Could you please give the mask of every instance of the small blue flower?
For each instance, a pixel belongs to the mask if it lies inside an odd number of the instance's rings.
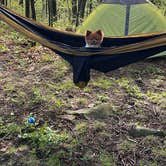
[[[29,117],[28,119],[28,123],[32,123],[31,124],[35,123],[35,118],[33,117]]]

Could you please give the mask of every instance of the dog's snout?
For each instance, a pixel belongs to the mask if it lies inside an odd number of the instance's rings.
[[[97,43],[97,40],[94,39],[92,42],[94,45]]]

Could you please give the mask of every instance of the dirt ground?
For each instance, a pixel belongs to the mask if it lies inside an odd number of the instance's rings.
[[[91,80],[85,89],[81,90],[74,85],[72,81],[72,68],[58,56],[48,49],[39,45],[31,47],[32,42],[14,31],[4,24],[0,23],[0,122],[0,165],[5,166],[64,166],[68,165],[75,166],[166,166],[166,136],[155,136],[150,134],[146,136],[134,137],[129,134],[131,126],[139,126],[166,131],[166,58],[150,59],[133,64],[105,74],[91,70]],[[27,121],[29,117],[35,117],[35,124],[29,124]],[[88,111],[96,106],[97,110]],[[104,104],[109,104],[109,107],[105,106]],[[99,104],[104,106],[98,108]]]

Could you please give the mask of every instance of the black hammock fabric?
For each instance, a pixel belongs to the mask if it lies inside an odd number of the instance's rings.
[[[140,35],[121,37],[116,37],[104,38],[101,48],[85,48],[85,40],[83,35],[79,35],[74,33],[62,31],[45,26],[38,23],[29,19],[19,15],[12,11],[1,6],[0,7],[0,19],[7,23],[12,27],[25,35],[47,47],[51,49],[72,65],[73,69],[73,80],[76,85],[80,87],[86,86],[90,79],[90,70],[93,69],[97,70],[101,72],[108,72],[115,69],[144,59],[166,50],[166,31]]]

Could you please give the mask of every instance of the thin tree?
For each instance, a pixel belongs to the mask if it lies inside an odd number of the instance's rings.
[[[30,1],[29,0],[25,0],[25,16],[29,18],[30,16]]]
[[[75,0],[72,0],[72,16],[73,20],[72,18],[72,23],[75,24],[76,23],[77,13],[77,2],[79,1]]]
[[[0,3],[6,6],[8,5],[8,1],[6,0],[0,0]]]
[[[80,12],[79,16],[80,14],[80,19],[83,19],[84,17],[86,4],[87,2],[87,0],[80,0],[80,7],[79,14]]]
[[[34,0],[30,0],[31,10],[31,15],[32,19],[36,20],[36,14],[35,5],[35,1]]]
[[[57,5],[56,0],[48,0],[48,5],[49,19],[49,26],[53,26],[53,23],[56,19],[57,21]]]
[[[81,19],[81,23],[84,17],[85,9],[87,0],[78,0],[77,14],[76,21],[76,28],[80,23],[80,21]]]

